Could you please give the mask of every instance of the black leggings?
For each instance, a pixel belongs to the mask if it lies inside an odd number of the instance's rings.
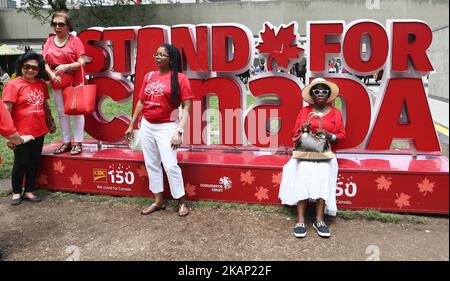
[[[14,162],[12,172],[12,183],[13,193],[22,193],[22,189],[25,176],[25,192],[33,192],[35,188],[35,184],[38,170],[39,169],[40,159],[43,147],[45,135],[39,137],[34,140],[22,145],[17,145],[14,151]]]

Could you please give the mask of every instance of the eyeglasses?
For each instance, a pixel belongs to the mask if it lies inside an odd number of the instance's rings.
[[[62,22],[52,22],[51,25],[53,27],[57,27],[64,28],[66,25],[66,23]]]
[[[154,53],[153,56],[154,58],[159,57],[169,57],[169,55],[161,53]]]
[[[30,70],[30,69],[34,71],[38,71],[39,70],[39,66],[27,64],[25,64],[21,67],[25,70]]]
[[[320,94],[324,95],[328,95],[330,92],[330,90],[326,90],[314,89],[313,91],[312,89],[312,94],[316,96],[320,95]]]

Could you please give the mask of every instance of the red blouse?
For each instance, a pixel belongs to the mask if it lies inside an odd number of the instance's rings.
[[[346,136],[344,124],[341,111],[333,106],[331,111],[322,117],[322,129],[327,131],[335,135],[339,141],[344,140]],[[293,140],[296,140],[300,134],[299,130],[302,126],[307,120],[308,114],[313,111],[313,107],[314,106],[310,105],[301,109],[297,117],[295,125],[292,131]],[[311,120],[311,130],[317,130],[319,126],[318,118],[314,117]],[[330,145],[333,145],[332,141]]]

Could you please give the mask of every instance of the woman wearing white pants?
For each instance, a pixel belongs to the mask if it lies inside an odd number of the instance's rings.
[[[70,33],[73,29],[72,21],[67,13],[63,12],[57,12],[52,15],[51,25],[54,29],[55,35],[50,37],[46,42],[43,49],[43,55],[46,62],[45,68],[50,80],[50,85],[52,88],[55,102],[59,117],[63,138],[63,144],[53,153],[58,154],[69,151],[73,155],[82,153],[82,145],[84,134],[84,124],[85,122],[84,115],[73,116],[74,128],[74,144],[72,147],[71,139],[70,116],[64,113],[64,105],[62,96],[62,92],[66,87],[73,86],[77,86],[83,83],[82,75],[80,69],[85,63],[84,59],[85,49],[80,39]]]
[[[154,55],[159,71],[151,72],[145,75],[144,80],[130,125],[125,134],[128,139],[131,135],[134,126],[142,112],[140,136],[143,149],[144,159],[149,178],[150,189],[155,196],[155,202],[142,210],[141,214],[146,215],[165,208],[163,193],[163,175],[162,164],[167,175],[172,197],[179,201],[178,214],[183,217],[190,213],[184,201],[185,195],[184,184],[181,171],[177,161],[177,149],[182,141],[183,128],[188,121],[193,95],[187,76],[181,73],[181,57],[177,48],[169,44],[163,44]],[[181,118],[178,122],[178,108],[181,103],[182,110]]]

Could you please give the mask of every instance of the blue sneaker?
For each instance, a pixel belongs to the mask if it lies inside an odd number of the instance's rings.
[[[294,234],[296,238],[302,238],[306,236],[307,232],[307,231],[306,227],[304,223],[297,223],[294,227]]]
[[[315,223],[313,223],[313,226],[314,228],[317,232],[319,236],[327,238],[331,236],[331,234],[326,224],[322,221],[321,222]]]

